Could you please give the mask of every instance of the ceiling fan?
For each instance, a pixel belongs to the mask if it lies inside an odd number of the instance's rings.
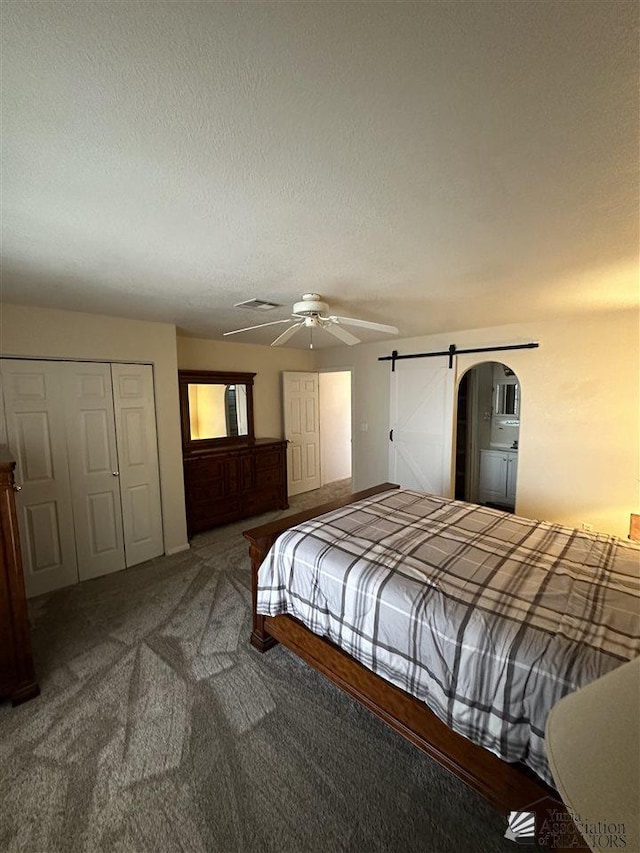
[[[271,346],[280,346],[287,342],[294,334],[302,328],[310,328],[310,348],[313,349],[313,329],[323,329],[347,345],[354,345],[360,343],[360,339],[345,329],[344,325],[356,326],[390,334],[398,334],[399,330],[394,326],[377,323],[364,320],[344,317],[329,314],[329,305],[324,302],[319,294],[307,293],[302,296],[302,301],[294,303],[291,319],[273,321],[224,333],[224,337],[260,328],[286,323],[292,324],[273,341]]]

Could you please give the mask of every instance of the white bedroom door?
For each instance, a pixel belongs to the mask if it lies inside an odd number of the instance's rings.
[[[83,580],[122,570],[125,566],[125,556],[111,376],[109,363],[65,363],[59,365],[63,380],[70,481],[72,491],[79,579]]]
[[[287,442],[287,466],[288,494],[291,496],[320,487],[320,444],[319,421],[319,386],[317,373],[293,372],[283,372],[284,429]]]
[[[45,361],[7,360],[0,362],[8,444],[16,459],[15,482],[21,488],[16,501],[19,532],[22,546],[26,590],[29,598],[77,582],[78,577],[71,491],[69,477],[62,381],[58,363]]]
[[[111,364],[120,491],[122,509],[126,563],[128,568],[164,553],[156,426],[152,365]]]
[[[391,372],[390,404],[389,480],[402,486],[433,494],[450,497],[452,489],[453,404],[455,380],[455,369],[449,369],[447,363],[436,364],[417,359],[395,362],[395,371]]]

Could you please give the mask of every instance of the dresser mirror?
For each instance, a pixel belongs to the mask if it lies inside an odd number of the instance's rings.
[[[181,370],[179,374],[179,384],[183,446],[186,452],[229,444],[254,442],[253,403],[252,393],[254,373]]]

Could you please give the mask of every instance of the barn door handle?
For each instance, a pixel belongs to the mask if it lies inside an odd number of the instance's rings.
[[[394,430],[392,429],[391,428],[389,435],[389,440],[392,441],[393,441],[393,434]]]

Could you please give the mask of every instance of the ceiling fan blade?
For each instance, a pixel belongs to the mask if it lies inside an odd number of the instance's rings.
[[[253,326],[235,330],[223,333],[223,336],[227,336],[236,334],[256,329],[279,324],[286,323],[290,323],[293,321],[290,319],[286,319],[284,320],[279,320],[260,324]]]
[[[346,330],[335,324],[328,324],[323,327],[327,332],[343,341],[345,343],[349,345],[354,345],[361,342],[359,339]]]
[[[332,316],[328,319],[344,324],[357,326],[391,334],[399,334],[398,328],[394,326],[377,323],[364,320],[336,316]]]
[[[271,346],[279,346],[283,344],[287,341],[298,331],[298,329],[304,325],[303,323],[297,323],[287,329],[278,337],[271,343]]]

